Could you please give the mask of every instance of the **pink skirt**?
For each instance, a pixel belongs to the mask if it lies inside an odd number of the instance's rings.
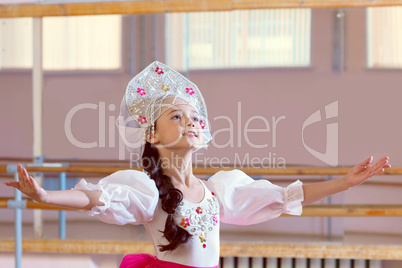
[[[125,256],[124,257],[120,266],[120,268],[218,268],[218,264],[217,266],[209,267],[200,267],[188,266],[171,262],[163,261],[156,258],[156,257],[149,254],[129,254]]]

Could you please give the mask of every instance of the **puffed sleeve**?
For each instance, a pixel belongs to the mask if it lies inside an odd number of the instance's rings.
[[[302,212],[303,191],[301,182],[297,181],[284,188],[273,184],[266,180],[254,180],[243,172],[239,170],[234,170],[230,171],[221,171],[210,177],[206,184],[210,191],[213,192],[218,199],[220,204],[220,213],[221,221],[230,224],[245,225],[254,224],[269,220],[279,216],[283,213],[295,215],[300,215]]]
[[[142,224],[152,220],[159,198],[159,194],[154,181],[147,176],[144,172],[133,170],[126,170],[116,172],[100,180],[98,184],[87,183],[83,178],[74,188],[74,190],[97,190],[102,192],[99,200],[105,204],[102,206],[96,206],[89,210],[81,210],[91,216],[95,216],[102,221],[113,224],[123,225],[128,223],[133,224]]]

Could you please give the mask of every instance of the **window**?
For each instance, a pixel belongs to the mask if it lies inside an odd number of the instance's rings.
[[[377,7],[373,8],[367,8],[367,66],[370,68],[402,68],[402,7]]]
[[[247,10],[215,12],[174,13],[166,15],[166,63],[179,70],[192,69],[210,69],[256,67],[303,67],[310,66],[311,9],[268,9],[266,10]]]
[[[1,47],[0,64],[1,68],[9,68],[13,69],[20,68],[18,69],[32,68],[32,54],[33,48],[32,31],[33,33],[32,24],[32,18],[20,18],[16,19],[1,19],[0,38],[0,49]]]
[[[43,70],[103,70],[120,69],[121,65],[121,35],[122,19],[120,15],[104,15],[100,16],[49,17],[43,18]],[[11,19],[1,19],[0,38],[1,55],[0,58],[0,65],[2,69],[19,69],[32,68],[33,48],[33,22],[32,18],[15,18]]]

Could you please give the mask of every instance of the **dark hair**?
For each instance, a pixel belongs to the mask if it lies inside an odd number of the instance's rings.
[[[169,244],[165,245],[159,245],[160,251],[170,251],[175,249],[180,245],[185,243],[190,239],[191,235],[189,232],[175,224],[173,215],[183,198],[182,192],[174,187],[169,176],[163,174],[159,152],[153,144],[146,142],[142,158],[142,166],[144,169],[155,182],[159,192],[159,198],[161,199],[162,209],[169,214],[168,215],[163,233],[163,236],[168,240]]]

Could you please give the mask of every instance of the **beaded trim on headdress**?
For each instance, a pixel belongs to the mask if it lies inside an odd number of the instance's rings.
[[[161,114],[172,106],[171,104],[164,104],[164,100],[170,97],[179,98],[183,100],[189,105],[195,108],[198,112],[201,126],[203,130],[204,142],[207,143],[211,140],[206,105],[203,96],[196,85],[178,72],[166,65],[157,61],[155,61],[132,79],[129,83],[126,90],[124,98],[125,107],[124,108],[136,123],[137,126],[130,126],[136,128],[141,128],[146,132],[152,129],[155,122]]]

